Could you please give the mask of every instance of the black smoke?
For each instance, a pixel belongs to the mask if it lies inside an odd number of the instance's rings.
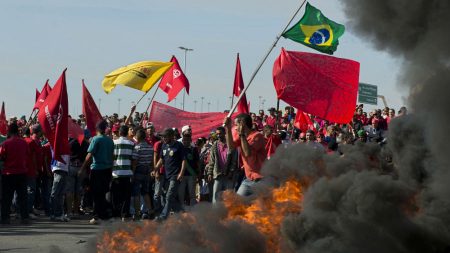
[[[331,156],[322,158],[298,147],[283,150],[275,155],[265,168],[266,173],[274,176],[293,174],[312,178],[314,182],[306,192],[303,213],[287,217],[281,231],[294,250],[300,252],[450,252],[450,140],[449,136],[450,122],[450,33],[450,0],[341,0],[346,14],[349,19],[348,28],[368,41],[377,49],[388,52],[394,57],[401,59],[401,74],[398,79],[399,85],[410,92],[408,103],[411,114],[391,121],[388,146],[382,149],[372,145],[347,147],[343,157]],[[387,165],[385,153],[392,155],[392,164]],[[392,171],[385,170],[392,167]]]

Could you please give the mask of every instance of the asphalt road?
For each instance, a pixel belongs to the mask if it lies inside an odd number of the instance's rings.
[[[0,225],[0,252],[16,253],[41,252],[95,252],[95,246],[97,235],[106,227],[112,224],[94,225],[88,224],[88,217],[83,219],[73,220],[66,222],[55,222],[51,221],[46,217],[41,217],[34,221],[29,225],[21,225],[18,220],[11,219],[11,225]]]

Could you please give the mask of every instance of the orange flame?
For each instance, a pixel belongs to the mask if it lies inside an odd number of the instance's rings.
[[[287,252],[282,247],[282,240],[280,234],[280,230],[281,224],[287,215],[301,212],[303,199],[303,187],[308,186],[307,182],[300,181],[295,179],[290,179],[279,187],[260,195],[255,199],[249,203],[245,203],[242,198],[231,192],[224,192],[224,205],[227,209],[227,213],[221,221],[225,225],[230,221],[240,220],[255,227],[266,239],[268,252]],[[157,232],[160,225],[153,222],[145,222],[143,225],[111,232],[105,232],[98,242],[97,247],[98,252],[134,252],[165,253],[164,248],[170,245],[163,245],[161,236]],[[164,223],[162,228],[166,230],[178,225],[181,222],[187,222],[192,224],[196,224],[195,216],[185,213],[180,218],[184,221],[172,221]],[[219,251],[214,243],[200,239],[199,243],[215,252]],[[150,235],[142,231],[156,231]]]

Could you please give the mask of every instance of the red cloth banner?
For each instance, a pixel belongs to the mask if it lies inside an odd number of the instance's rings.
[[[225,117],[227,116],[227,113],[216,112],[204,113],[197,113],[184,111],[158,102],[154,101],[151,108],[149,115],[149,121],[152,122],[155,127],[155,130],[159,132],[163,130],[168,127],[172,127],[176,128],[180,130],[185,125],[190,125],[192,128],[192,137],[194,142],[197,138],[204,137],[208,137],[211,131],[215,130],[217,127],[222,125]]]
[[[81,145],[84,139],[84,132],[82,128],[71,119],[68,119],[68,137],[71,138],[76,139],[79,143]]]
[[[298,109],[305,112],[336,123],[346,123],[350,122],[353,116],[356,103],[357,94],[359,79],[359,70],[360,64],[354,60],[343,59],[325,55],[301,52],[285,51],[283,48],[280,55],[276,60],[273,69],[273,79],[278,98]]]
[[[39,108],[38,119],[45,135],[54,151],[54,159],[59,161],[65,163],[62,157],[63,154],[70,154],[68,139],[68,99],[65,75],[65,69],[56,83],[53,89]]]
[[[102,116],[100,112],[95,103],[95,102],[86,86],[85,87],[84,78],[82,81],[82,111],[85,117],[87,130],[88,129],[90,132],[91,136],[95,136],[96,134],[96,125],[101,119],[102,121]]]

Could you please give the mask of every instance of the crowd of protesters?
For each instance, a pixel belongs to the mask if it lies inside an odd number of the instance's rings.
[[[69,137],[70,155],[63,155],[64,163],[52,159],[52,149],[38,124],[27,123],[25,119],[9,119],[8,136],[0,136],[1,204],[1,224],[10,224],[11,212],[24,223],[28,223],[39,215],[48,217],[54,222],[66,222],[84,215],[91,215],[89,223],[94,224],[112,218],[126,220],[149,219],[164,220],[173,212],[183,211],[201,201],[217,202],[221,200],[221,193],[226,190],[235,191],[242,196],[251,195],[253,186],[263,179],[260,171],[263,164],[275,150],[278,145],[293,143],[305,143],[326,153],[340,153],[339,145],[372,142],[384,144],[391,119],[407,114],[406,108],[402,107],[398,112],[391,108],[366,113],[360,104],[356,109],[352,120],[347,124],[335,124],[310,115],[307,129],[296,128],[296,116],[293,108],[288,106],[283,112],[270,107],[267,115],[263,109],[256,113],[238,115],[234,121],[226,118],[222,126],[213,129],[203,137],[193,140],[191,126],[187,125],[179,129],[169,127],[157,133],[152,123],[148,121],[146,114],[135,113],[133,117],[106,116],[96,124],[96,135],[91,137],[89,131],[85,129],[85,138],[81,143],[76,139]],[[86,123],[81,114],[77,120],[71,119],[84,129]]]

